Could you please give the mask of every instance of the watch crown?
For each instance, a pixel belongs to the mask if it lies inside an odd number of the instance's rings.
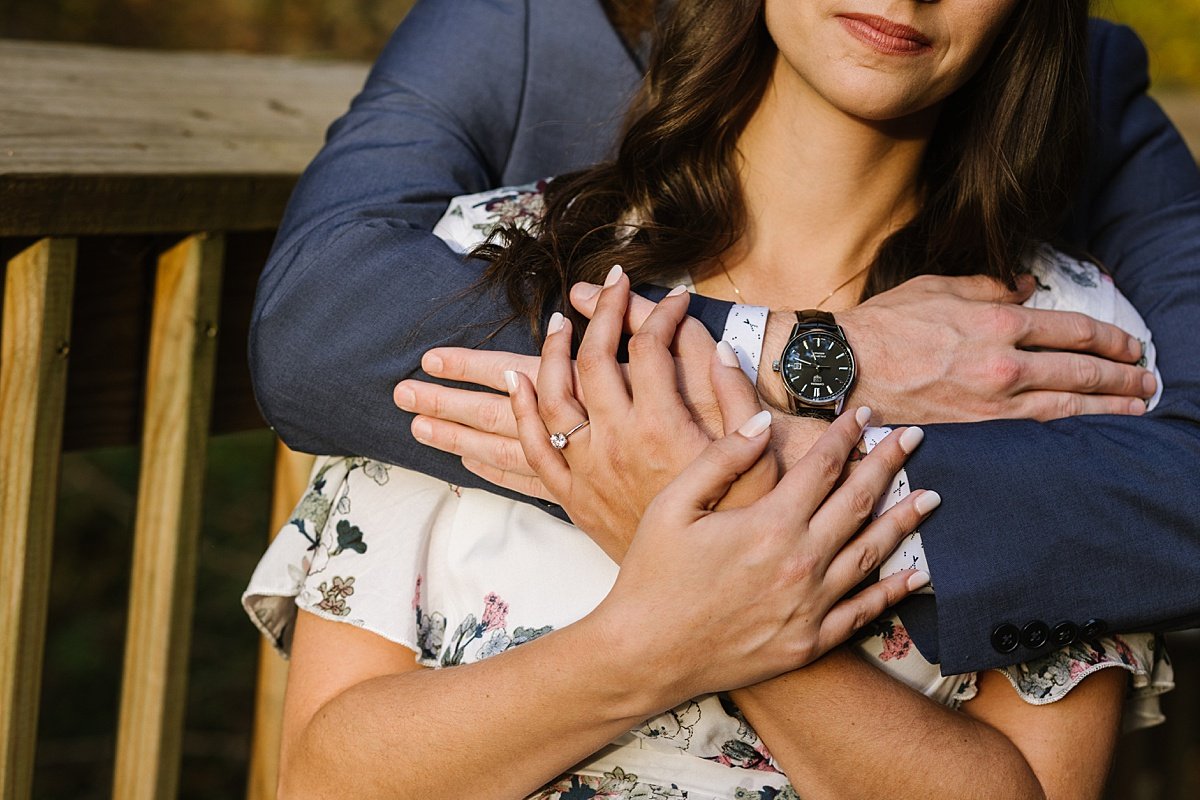
[[[772,361],[772,370],[776,372],[780,372],[780,360],[776,359]]]

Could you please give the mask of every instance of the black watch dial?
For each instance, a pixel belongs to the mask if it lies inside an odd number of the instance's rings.
[[[783,354],[780,371],[786,386],[793,395],[807,403],[819,405],[829,405],[834,403],[850,389],[854,374],[853,354],[843,339],[822,331],[806,331],[788,343]]]

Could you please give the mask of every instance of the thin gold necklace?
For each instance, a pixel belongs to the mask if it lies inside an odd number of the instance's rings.
[[[819,309],[836,294],[866,272],[869,266],[864,267],[858,271],[849,278],[829,292],[821,301],[816,304],[815,308]],[[733,280],[723,262],[719,262],[721,269],[732,288],[739,301],[745,302],[741,291]]]

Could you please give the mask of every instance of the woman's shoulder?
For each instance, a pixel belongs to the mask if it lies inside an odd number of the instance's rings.
[[[486,241],[499,228],[510,225],[528,228],[543,217],[544,209],[544,195],[549,179],[542,179],[526,184],[503,187],[453,198],[446,211],[433,229],[433,233],[444,241],[456,252],[466,253]]]

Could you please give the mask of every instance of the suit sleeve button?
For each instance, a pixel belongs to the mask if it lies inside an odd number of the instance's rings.
[[[1052,640],[1054,644],[1061,647],[1069,645],[1075,642],[1078,637],[1079,629],[1074,623],[1067,621],[1063,621],[1054,626],[1051,635]]]
[[[1107,625],[1103,620],[1094,618],[1084,623],[1080,632],[1081,636],[1085,638],[1095,638],[1103,635],[1107,630]]]
[[[991,635],[991,643],[994,649],[1001,653],[1010,653],[1017,649],[1020,641],[1020,631],[1014,624],[1007,623],[996,626]]]
[[[1049,640],[1050,634],[1050,630],[1046,623],[1039,620],[1034,620],[1026,624],[1022,630],[1021,635],[1021,640],[1024,645],[1031,649],[1037,649],[1046,645]]]

